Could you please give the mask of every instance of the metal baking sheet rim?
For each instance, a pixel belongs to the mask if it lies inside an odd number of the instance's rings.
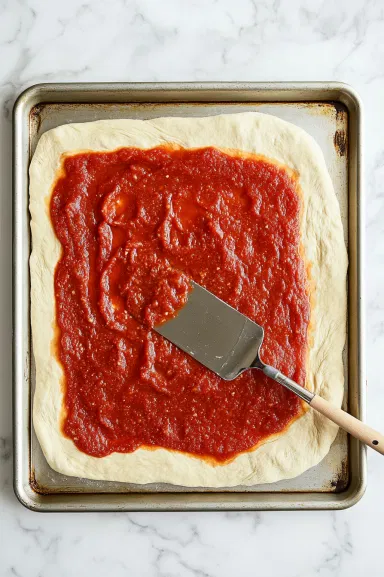
[[[345,509],[357,503],[366,490],[366,449],[354,439],[349,438],[350,482],[346,490],[339,493],[286,492],[276,493],[202,492],[174,493],[122,493],[40,494],[33,489],[30,467],[30,431],[31,425],[30,404],[30,362],[29,279],[25,282],[22,272],[22,264],[27,250],[29,255],[29,235],[26,235],[25,220],[30,218],[23,207],[23,195],[28,194],[29,137],[29,113],[36,104],[49,102],[100,103],[127,102],[128,93],[130,102],[212,102],[298,102],[331,101],[343,103],[349,114],[349,252],[350,259],[349,284],[349,309],[356,314],[349,316],[349,409],[352,414],[365,420],[365,373],[363,340],[364,322],[362,302],[363,296],[363,236],[362,143],[362,105],[359,97],[350,86],[340,83],[293,83],[132,83],[41,84],[30,87],[20,95],[14,106],[13,161],[13,192],[14,198],[13,225],[13,267],[14,321],[13,344],[14,474],[14,488],[16,496],[23,505],[34,511],[117,511],[300,510]]]

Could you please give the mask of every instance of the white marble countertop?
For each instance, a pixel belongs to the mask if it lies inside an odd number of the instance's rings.
[[[361,502],[350,510],[338,512],[119,514],[40,514],[30,512],[18,503],[12,491],[11,386],[11,111],[15,98],[22,89],[37,82],[70,81],[157,81],[232,80],[255,81],[288,80],[336,80],[350,83],[359,91],[365,106],[366,225],[366,275],[368,420],[374,427],[383,429],[384,389],[380,382],[384,340],[384,4],[383,0],[289,0],[215,0],[135,0],[66,0],[60,3],[47,0],[1,0],[0,5],[0,204],[0,458],[0,576],[41,577],[77,575],[223,577],[261,575],[265,577],[353,577],[362,575],[383,576],[382,533],[384,460],[370,450],[368,489]]]

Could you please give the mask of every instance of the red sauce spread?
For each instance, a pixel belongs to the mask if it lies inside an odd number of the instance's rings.
[[[50,209],[53,226],[64,251],[55,271],[55,290],[58,329],[58,355],[65,373],[65,416],[62,429],[81,451],[100,458],[113,452],[131,452],[140,447],[162,447],[224,462],[240,452],[250,450],[270,435],[280,432],[302,412],[301,400],[257,371],[249,371],[226,383],[149,328],[174,314],[187,298],[191,278],[264,327],[265,335],[261,358],[304,386],[308,327],[310,310],[306,284],[306,270],[299,253],[300,200],[296,180],[286,169],[259,157],[234,155],[211,148],[192,150],[159,147],[149,150],[126,148],[114,152],[77,154],[64,159],[63,172],[54,189]]]

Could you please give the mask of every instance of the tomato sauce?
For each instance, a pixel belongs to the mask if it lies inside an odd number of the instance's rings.
[[[300,200],[296,178],[284,168],[257,156],[246,157],[209,148],[190,150],[167,147],[149,149],[123,148],[113,152],[78,154],[64,158],[62,175],[55,185],[50,206],[51,219],[62,248],[62,255],[55,272],[56,315],[59,329],[58,354],[65,376],[65,415],[62,429],[81,451],[100,458],[113,452],[131,452],[140,447],[163,447],[222,462],[252,448],[271,435],[281,432],[302,410],[301,400],[257,371],[248,371],[231,382],[223,381],[151,329],[153,325],[173,315],[187,298],[191,278],[265,328],[262,358],[304,386],[308,327],[310,312],[305,265],[300,255]]]

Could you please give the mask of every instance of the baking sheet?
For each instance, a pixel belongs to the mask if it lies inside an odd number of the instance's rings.
[[[327,87],[298,85],[284,87],[248,85],[244,88],[234,85],[205,86],[200,88],[195,85],[178,85],[124,86],[118,89],[103,84],[103,90],[92,89],[92,85],[70,85],[38,87],[34,103],[31,92],[15,106],[15,137],[16,155],[15,192],[19,202],[14,213],[23,206],[23,213],[17,222],[15,280],[23,283],[24,289],[20,299],[25,308],[29,306],[29,270],[25,266],[29,250],[29,219],[25,211],[28,191],[25,171],[38,140],[43,132],[61,124],[108,118],[153,118],[161,116],[198,116],[254,110],[275,115],[302,127],[314,137],[322,148],[340,205],[346,243],[349,247],[350,263],[349,303],[350,311],[359,298],[358,267],[358,231],[357,224],[359,192],[358,162],[360,150],[358,141],[359,111],[349,90],[333,84]],[[93,481],[64,476],[50,469],[44,458],[30,423],[30,398],[24,403],[23,410],[17,411],[19,396],[15,398],[17,415],[23,422],[23,434],[16,435],[18,463],[24,458],[23,467],[15,468],[19,481],[15,486],[20,493],[21,476],[24,492],[28,492],[34,508],[49,509],[56,506],[59,510],[76,508],[124,510],[189,508],[198,509],[339,508],[359,497],[365,487],[365,453],[353,439],[351,444],[352,452],[348,452],[348,440],[344,431],[339,433],[326,459],[297,478],[267,485],[216,490],[185,488],[162,484],[140,485]],[[349,323],[349,345],[345,350],[346,394],[343,405],[347,407],[348,389],[351,396],[350,410],[361,416],[363,408],[362,389],[362,364],[359,356],[351,357],[351,350],[361,352],[360,322]],[[33,356],[29,367],[29,315],[16,319],[15,353],[17,362],[23,361],[23,381],[33,395],[34,381]],[[24,342],[24,356],[18,349],[28,330],[28,343]],[[105,102],[92,102],[101,95],[105,97]],[[25,474],[27,467],[29,473],[27,490]],[[29,456],[28,467],[25,462],[26,452]],[[19,383],[16,379],[16,396]],[[119,506],[114,500],[118,496]]]

